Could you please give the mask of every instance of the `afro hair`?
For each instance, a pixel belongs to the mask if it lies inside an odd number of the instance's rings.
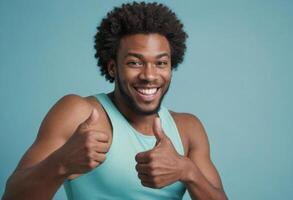
[[[172,69],[176,69],[183,60],[186,49],[186,40],[188,36],[183,29],[183,25],[177,17],[174,12],[164,5],[156,3],[135,2],[131,3],[123,4],[121,7],[116,7],[108,13],[106,17],[102,19],[100,26],[97,27],[97,32],[95,36],[95,51],[96,49],[95,57],[98,61],[98,65],[102,76],[112,83],[114,80],[109,74],[107,68],[108,62],[112,59],[116,60],[117,52],[121,38],[125,36],[141,33],[146,34],[157,33],[166,37],[170,45],[171,51],[171,63]]]

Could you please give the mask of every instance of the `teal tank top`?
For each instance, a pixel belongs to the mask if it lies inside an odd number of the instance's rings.
[[[177,200],[182,198],[186,189],[185,185],[181,182],[178,181],[170,185],[160,189],[154,189],[143,186],[137,176],[135,156],[137,153],[149,150],[153,148],[156,142],[155,136],[150,136],[144,135],[135,130],[118,110],[107,95],[103,93],[95,95],[95,96],[103,107],[111,121],[113,130],[112,144],[106,156],[105,162],[93,170],[74,179],[65,181],[64,186],[68,200],[108,200],[112,199],[131,200]],[[170,113],[165,107],[161,106],[161,107],[158,113],[161,120],[162,127],[166,135],[170,138],[178,153],[184,156],[184,151],[179,133],[178,132],[176,125]]]

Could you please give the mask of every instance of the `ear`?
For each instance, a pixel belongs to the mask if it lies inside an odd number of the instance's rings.
[[[108,62],[107,67],[107,69],[110,76],[115,79],[116,71],[116,62],[112,59]]]

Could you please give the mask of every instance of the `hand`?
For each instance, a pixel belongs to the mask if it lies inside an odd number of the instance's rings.
[[[75,132],[69,139],[58,151],[58,155],[60,159],[62,167],[63,172],[68,175],[72,175],[75,177],[73,174],[82,174],[87,172],[93,169],[103,163],[106,158],[106,154],[109,149],[109,139],[107,135],[103,132],[98,130],[96,126],[99,122],[99,115],[96,109],[93,109],[92,113],[84,122],[80,124]],[[68,177],[72,179],[72,176]]]
[[[138,176],[141,181],[142,185],[153,188],[161,188],[171,184],[177,181],[181,178],[183,171],[183,166],[184,160],[183,156],[179,155],[176,151],[171,141],[161,128],[160,118],[156,117],[153,124],[153,131],[157,141],[153,149],[145,152],[138,153],[135,158],[137,162],[136,169],[138,173]]]

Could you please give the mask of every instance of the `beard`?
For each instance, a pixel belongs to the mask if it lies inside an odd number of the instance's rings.
[[[141,109],[134,100],[127,92],[120,78],[119,73],[117,73],[117,83],[119,90],[124,102],[126,103],[129,108],[135,112],[140,115],[145,115],[143,116],[155,114],[160,110],[161,104],[165,96],[169,89],[170,83],[171,82],[169,82],[165,91],[164,90],[159,100],[159,102],[157,106],[152,110],[148,110],[148,111]],[[145,84],[148,83],[146,80]]]

